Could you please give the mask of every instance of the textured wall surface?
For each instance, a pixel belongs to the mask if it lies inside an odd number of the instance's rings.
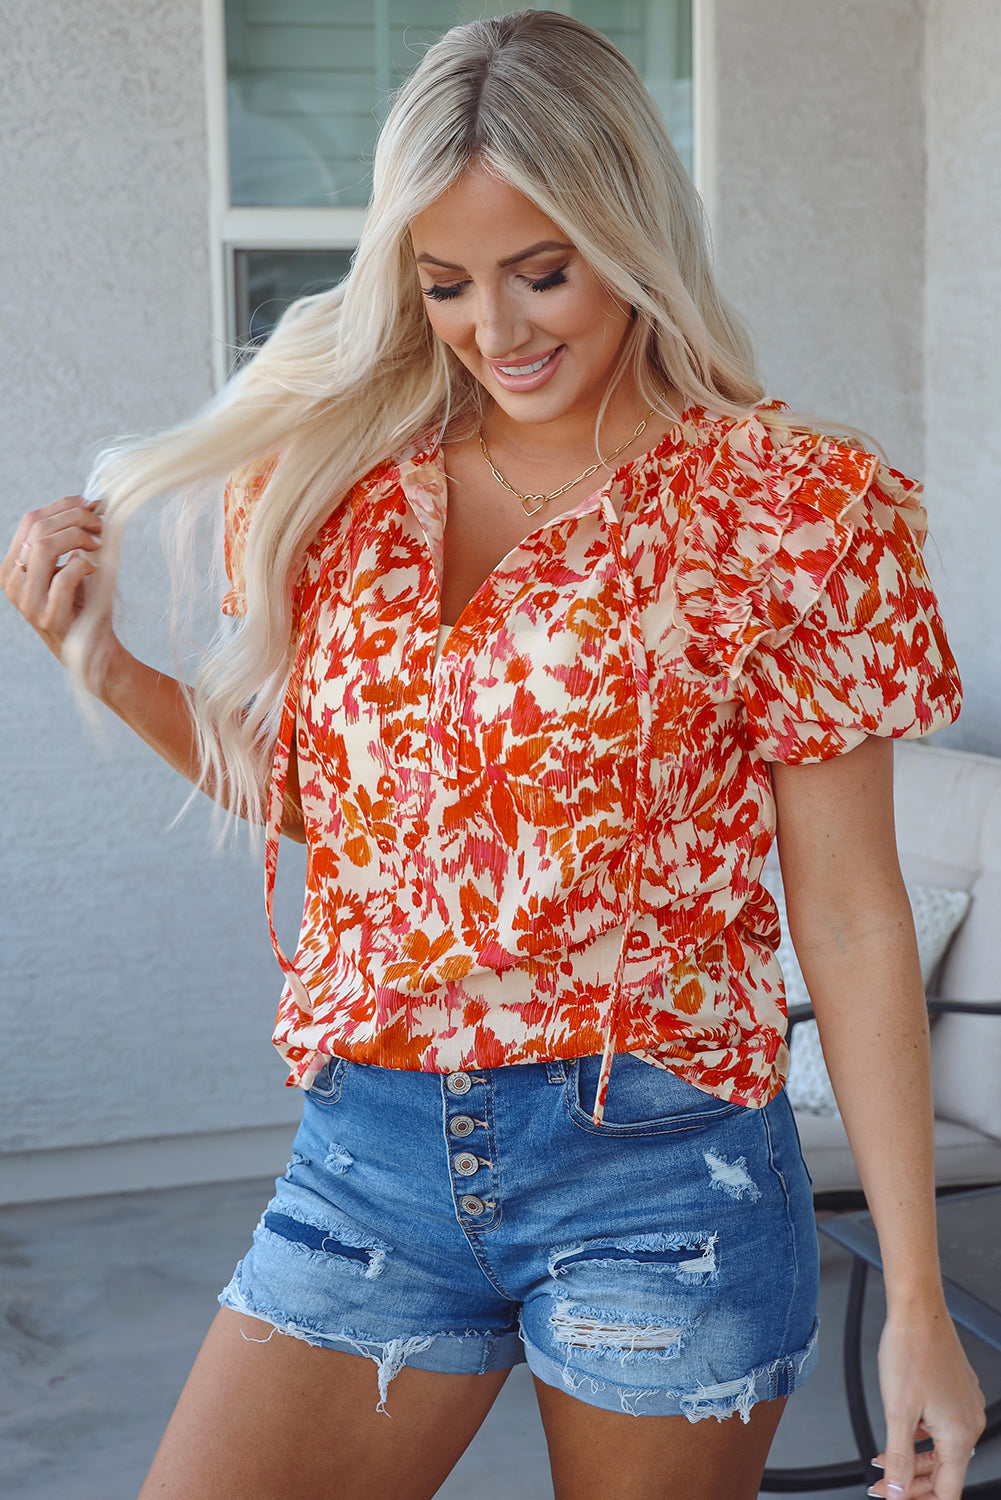
[[[723,287],[751,324],[769,392],[808,412],[861,425],[877,437],[897,466],[922,471],[922,344],[924,161],[922,58],[925,0],[716,0],[717,159],[714,228]]]
[[[0,612],[4,712],[0,716],[0,807],[5,835],[0,880],[0,1150],[58,1147],[282,1122],[295,1108],[267,1039],[279,984],[263,925],[262,878],[245,857],[212,858],[201,810],[167,833],[185,788],[144,746],[115,724],[103,750],[82,725],[57,664],[5,602]],[[200,0],[137,6],[133,0],[4,0],[0,57],[0,154],[5,165],[0,240],[5,357],[0,363],[0,444],[6,460],[0,511],[4,545],[21,511],[80,488],[94,447],[113,434],[161,427],[193,409],[211,392],[207,158]],[[139,551],[126,590],[133,599],[163,598],[161,571]],[[138,611],[131,628],[144,640],[163,635],[153,612]]]
[[[1001,551],[1001,101],[1001,9],[995,0],[933,0],[928,37],[928,158],[926,407],[928,500],[936,546],[929,555],[966,685],[966,705],[959,723],[947,735],[952,745],[1001,755],[1001,595],[996,572]]]

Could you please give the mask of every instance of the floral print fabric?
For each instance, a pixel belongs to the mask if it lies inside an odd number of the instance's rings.
[[[274,761],[267,862],[270,911],[286,766],[294,734],[309,857],[302,930],[291,961],[275,946],[287,977],[274,1034],[295,1085],[308,1086],[330,1053],[386,1067],[433,1071],[605,1054],[595,1118],[600,1121],[612,1052],[628,1050],[721,1097],[757,1108],[780,1090],[788,1062],[775,904],[758,879],[776,828],[768,762],[810,763],[849,751],[870,734],[917,737],[958,714],[960,685],[919,553],[925,529],[919,486],[844,441],[785,428],[775,406],[739,422],[691,408],[653,451],[619,469],[603,489],[542,523],[500,562],[436,652],[447,488],[439,454],[432,448],[378,466],[335,510],[309,550],[300,584],[298,648]],[[240,570],[246,530],[274,462],[236,476],[227,490],[228,613],[241,612]]]

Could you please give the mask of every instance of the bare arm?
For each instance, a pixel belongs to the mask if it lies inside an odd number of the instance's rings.
[[[60,500],[24,516],[0,569],[0,587],[53,653],[61,660],[64,640],[83,603],[88,579],[96,570],[102,524],[100,516],[79,495]],[[197,782],[199,771],[196,728],[182,686],[177,680],[144,664],[125,649],[115,635],[110,618],[102,625],[88,666],[88,689],[188,781]],[[292,745],[283,813],[282,832],[301,843],[305,838],[299,798],[297,759]],[[202,785],[211,797],[217,789]],[[62,567],[57,559],[68,554]]]
[[[937,1500],[958,1500],[971,1447],[983,1426],[983,1400],[944,1305],[935,1236],[933,1134],[927,1015],[910,907],[897,862],[892,803],[892,743],[871,739],[848,755],[816,765],[772,767],[778,814],[778,841],[791,935],[813,1002],[827,1064],[880,1242],[887,1293],[887,1321],[880,1347],[880,1377],[887,1422],[886,1475],[876,1490],[894,1498],[929,1493]],[[915,1469],[912,1440],[930,1434],[935,1440],[935,1454]],[[925,1470],[935,1479],[929,1492]]]

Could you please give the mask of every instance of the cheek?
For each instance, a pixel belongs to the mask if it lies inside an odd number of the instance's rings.
[[[593,338],[597,344],[605,345],[610,343],[617,346],[623,333],[629,324],[628,309],[623,310],[602,288],[596,288],[591,295],[579,299],[573,309],[568,311],[565,321],[568,334]]]
[[[626,338],[632,325],[631,311],[605,297],[600,316],[602,321],[604,349],[610,354],[619,350]]]
[[[468,341],[468,321],[459,310],[451,307],[446,303],[429,302],[427,310],[428,320],[433,331],[440,340],[458,353]]]

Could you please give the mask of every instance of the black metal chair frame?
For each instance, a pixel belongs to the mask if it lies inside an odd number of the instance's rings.
[[[869,1266],[860,1256],[854,1256],[845,1311],[843,1342],[843,1365],[846,1399],[852,1430],[859,1457],[845,1462],[810,1466],[765,1469],[760,1488],[764,1493],[791,1493],[840,1489],[862,1484],[871,1486],[880,1475],[869,1460],[878,1450],[865,1399],[862,1366],[862,1327]],[[961,1000],[943,1000],[932,998],[927,1003],[930,1014],[951,1013],[1001,1015],[1001,1001],[981,1003]],[[967,1485],[962,1493],[965,1500],[1001,1500],[1001,1478]],[[999,1399],[987,1408],[987,1425],[980,1441],[985,1442],[1001,1433],[1001,1403]],[[789,1009],[789,1028],[814,1017],[811,1005],[801,1005]],[[847,1196],[855,1196],[852,1207],[865,1208],[864,1198],[859,1195],[839,1195],[839,1208],[847,1207],[843,1200]],[[948,1193],[948,1188],[939,1190],[940,1197]]]

